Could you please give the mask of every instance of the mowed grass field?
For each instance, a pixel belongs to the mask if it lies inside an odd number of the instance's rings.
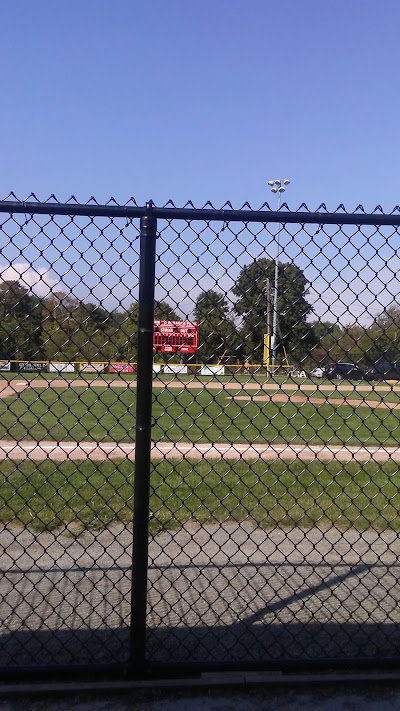
[[[400,394],[392,391],[344,392],[333,387],[331,392],[295,392],[305,398],[303,402],[260,401],[256,398],[264,393],[257,390],[248,393],[244,390],[171,388],[158,386],[153,389],[153,441],[186,442],[332,444],[398,446],[400,439],[400,409],[376,408],[363,401],[382,403],[400,404]],[[135,435],[136,390],[131,387],[105,387],[29,388],[17,395],[0,400],[0,439],[41,441],[46,440],[60,441],[133,442]],[[326,402],[326,397],[338,401],[338,405]],[[348,404],[342,399],[347,397],[358,404]],[[249,400],[235,399],[244,395],[251,396]],[[305,401],[308,395],[313,402]]]
[[[394,462],[285,461],[278,458],[274,461],[248,461],[166,460],[152,463],[150,512],[150,530],[153,535],[163,529],[180,527],[190,520],[201,524],[229,520],[249,520],[259,527],[305,528],[332,525],[342,529],[400,530],[400,467]],[[236,395],[250,395],[255,398],[266,393],[260,390],[232,389],[200,389],[155,387],[153,391],[153,441],[339,444],[397,446],[400,440],[400,410],[370,407],[363,400],[400,403],[399,392],[376,389],[370,392],[344,390],[345,385],[324,383],[328,391],[319,391],[319,382],[309,393],[297,390],[295,394],[320,399],[320,402],[281,402],[235,399]],[[133,504],[133,462],[123,459],[103,461],[0,461],[0,521],[29,527],[37,531],[63,528],[75,535],[88,528],[99,529],[116,522],[131,524]],[[107,387],[28,388],[17,395],[0,400],[0,440],[104,441],[131,442],[135,439],[136,390],[132,387]],[[286,381],[277,384],[276,392],[285,392]],[[344,397],[357,401],[356,406],[340,402]],[[338,399],[338,406],[323,401],[326,397]]]
[[[253,462],[205,461],[165,461],[153,463],[151,478],[150,515],[150,532],[154,535],[165,528],[178,528],[190,520],[201,524],[227,521],[252,521],[254,525],[265,529],[279,527],[283,529],[334,526],[343,530],[355,528],[361,531],[372,528],[379,532],[387,529],[400,530],[400,469],[392,460],[381,464],[375,462],[359,463],[280,461],[269,463],[259,460]],[[85,529],[100,529],[118,522],[130,525],[133,515],[133,463],[127,460],[67,462],[35,462],[24,460],[20,462],[0,461],[0,521],[6,525],[11,523],[29,527],[36,531],[52,530],[60,527],[76,536]]]

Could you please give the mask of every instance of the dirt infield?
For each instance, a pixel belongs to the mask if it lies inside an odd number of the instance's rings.
[[[221,382],[213,380],[206,382],[196,380],[190,381],[182,381],[178,379],[166,381],[153,379],[153,388],[212,389],[244,390],[277,391],[334,392],[396,392],[400,393],[400,385],[383,384],[379,385],[362,385],[344,384],[336,385],[332,383],[321,384],[283,383],[269,382],[265,383],[247,382]],[[30,381],[21,381],[29,387],[38,388],[50,387],[54,388],[77,387],[108,387],[115,388],[124,387],[137,388],[137,380],[128,381],[123,379],[117,379],[109,381],[99,378],[92,380],[77,379],[69,380],[59,378],[54,380],[37,379]]]
[[[301,404],[306,403],[310,403],[319,405],[328,404],[338,407],[344,405],[355,407],[366,406],[371,408],[396,409],[400,409],[400,403],[386,402],[377,400],[338,398],[331,398],[327,397],[321,398],[297,395],[288,395],[284,393],[276,393],[271,395],[263,395],[247,396],[243,395],[237,396],[233,396],[235,400],[259,402],[279,402],[283,403],[288,402]]]
[[[233,381],[223,382],[212,380],[207,382],[198,380],[184,381],[176,379],[166,381],[158,379],[153,379],[153,388],[209,389],[232,390],[248,390],[286,392],[310,392],[317,393],[322,392],[327,393],[376,392],[380,393],[395,392],[400,393],[400,383],[365,384],[361,385],[348,383],[344,384],[325,383],[317,384],[287,382],[283,383],[271,382],[260,383],[256,382],[243,382]],[[89,388],[137,388],[137,380],[126,380],[119,378],[112,380],[107,380],[100,378],[89,380],[81,378],[72,379],[56,378],[52,380],[41,378],[37,378],[29,380],[0,380],[0,397],[8,397],[28,388],[38,389],[47,388],[61,389],[82,387]]]
[[[285,383],[268,382],[264,383],[231,381],[227,382],[213,381],[205,382],[196,380],[190,381],[182,381],[178,379],[166,381],[153,379],[153,388],[209,389],[232,390],[284,391],[311,392],[315,393],[322,392],[326,393],[377,392],[381,393],[390,392],[396,392],[400,394],[400,385],[396,380],[395,384],[386,383],[377,385],[369,384],[364,385],[324,383],[319,384]],[[0,381],[0,397],[8,397],[27,388],[39,389],[46,388],[75,388],[79,387],[100,388],[137,388],[137,380],[128,381],[118,377],[112,381],[99,378],[91,380],[79,378],[69,380],[61,378],[50,380],[42,378],[37,378],[30,380],[22,380]]]
[[[4,398],[11,397],[21,392],[27,388],[29,384],[29,381],[12,381],[11,385],[9,381],[0,381],[0,398]]]
[[[230,461],[246,460],[251,461],[261,459],[265,461],[275,461],[279,459],[287,461],[299,460],[310,461],[317,459],[321,461],[340,461],[344,462],[355,461],[361,462],[374,461],[382,462],[390,460],[400,462],[400,447],[395,447],[332,445],[280,444],[222,443],[155,442],[151,443],[151,458],[154,462],[158,460],[201,459],[213,460],[224,459]],[[10,460],[19,461],[26,458],[35,461],[51,460],[56,461],[79,461],[87,459],[98,461],[117,459],[135,459],[135,444],[128,443],[105,442],[101,443],[91,442],[12,441],[0,440],[0,460]]]

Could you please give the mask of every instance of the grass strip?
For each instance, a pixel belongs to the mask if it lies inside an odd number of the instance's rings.
[[[153,391],[153,441],[170,441],[248,443],[332,444],[398,446],[400,439],[400,410],[374,409],[361,404],[355,408],[344,404],[339,407],[330,404],[265,402],[236,400],[223,392],[204,390],[195,392],[188,390],[159,389]],[[93,389],[89,387],[85,388],[48,389],[40,390],[27,389],[17,396],[0,400],[0,439],[44,441],[98,441],[133,442],[135,437],[136,392],[130,388],[116,389],[107,387]]]
[[[153,463],[151,478],[150,531],[153,536],[164,529],[178,529],[190,520],[203,524],[233,520],[239,522],[247,520],[264,529],[279,527],[285,529],[300,527],[307,529],[317,526],[334,526],[342,529],[355,528],[361,531],[372,528],[380,532],[389,529],[400,530],[400,466],[391,461],[381,464],[369,462],[362,465],[358,463],[286,462],[280,460],[270,463],[261,461],[245,462],[181,460]],[[126,460],[95,462],[34,462],[25,460],[18,462],[0,461],[0,521],[4,524],[16,524],[41,532],[74,523],[74,531],[89,529],[100,530],[116,522],[131,523],[133,503],[133,464]]]

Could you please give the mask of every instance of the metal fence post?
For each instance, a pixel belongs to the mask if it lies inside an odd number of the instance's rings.
[[[138,332],[137,371],[136,436],[134,490],[133,551],[132,574],[130,662],[132,671],[136,677],[143,676],[145,666],[148,557],[149,504],[150,490],[151,442],[152,392],[154,312],[155,264],[157,220],[152,214],[152,202],[146,204],[147,214],[140,219],[140,258]]]

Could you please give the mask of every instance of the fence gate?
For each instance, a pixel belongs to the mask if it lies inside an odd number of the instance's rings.
[[[261,209],[185,208],[87,203],[17,202],[12,195],[0,204],[0,351],[0,664],[4,679],[16,674],[83,672],[145,675],[192,673],[217,669],[275,669],[397,665],[399,660],[400,394],[399,213],[317,212]],[[177,324],[185,320],[197,332],[185,349]],[[153,351],[154,321],[168,322],[160,348]]]

